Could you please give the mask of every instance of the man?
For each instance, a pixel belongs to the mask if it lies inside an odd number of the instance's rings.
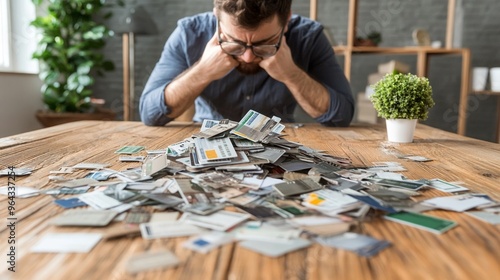
[[[179,20],[178,25],[166,43],[163,52],[146,85],[140,101],[141,120],[147,125],[164,125],[180,115],[195,103],[196,111],[193,120],[198,122],[204,119],[221,119],[240,120],[250,108],[270,117],[274,115],[282,118],[282,122],[294,122],[293,111],[298,104],[309,115],[321,124],[331,126],[348,126],[352,120],[354,109],[354,103],[349,84],[336,60],[330,44],[324,35],[322,26],[318,23],[291,13],[291,0],[214,0],[214,13],[205,13]]]

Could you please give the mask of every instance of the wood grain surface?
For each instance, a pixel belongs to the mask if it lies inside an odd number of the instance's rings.
[[[205,255],[185,249],[180,245],[186,238],[143,240],[140,236],[99,242],[89,254],[49,254],[31,253],[30,248],[47,232],[105,232],[112,227],[120,227],[120,222],[105,228],[61,228],[50,225],[49,220],[64,210],[54,204],[52,196],[42,195],[29,198],[16,198],[16,273],[7,271],[8,229],[4,226],[0,228],[1,279],[303,279],[493,279],[500,274],[500,227],[489,224],[462,213],[438,210],[427,212],[432,215],[456,221],[459,226],[445,233],[438,235],[382,219],[376,212],[355,228],[357,232],[390,241],[393,245],[372,258],[361,257],[351,252],[317,245],[276,258],[266,257],[241,247],[236,243],[226,245]],[[290,126],[285,129],[286,139],[299,142],[314,149],[323,150],[333,155],[350,158],[355,166],[367,166],[376,161],[397,161],[409,170],[402,174],[411,179],[438,178],[449,181],[460,181],[474,192],[485,193],[500,201],[500,145],[464,137],[419,124],[417,128],[415,142],[407,144],[395,144],[386,142],[385,128],[381,126],[353,126],[346,128],[329,128],[311,123],[299,128]],[[119,162],[115,151],[124,145],[143,145],[147,150],[162,149],[199,131],[199,126],[187,123],[175,123],[162,127],[149,127],[137,122],[113,122],[87,121],[67,124],[0,139],[0,162],[2,166],[30,167],[35,170],[31,176],[16,177],[15,185],[46,189],[54,187],[54,183],[48,180],[49,171],[83,162],[109,163],[111,169],[122,170],[138,164]],[[153,271],[131,275],[125,272],[126,262],[130,256],[142,252],[169,249],[182,261],[176,268]],[[429,162],[413,162],[396,157],[401,154],[423,156],[434,160]],[[0,195],[0,216],[3,223],[7,221],[7,198]],[[418,199],[449,195],[436,190],[424,190]],[[83,176],[86,172],[80,171],[69,175],[76,178]],[[7,186],[7,177],[0,177],[0,186]]]

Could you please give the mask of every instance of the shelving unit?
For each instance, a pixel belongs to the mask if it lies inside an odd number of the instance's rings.
[[[465,136],[467,112],[467,102],[470,92],[470,50],[466,48],[452,48],[453,36],[453,24],[454,26],[456,0],[448,0],[448,7],[445,48],[420,47],[416,46],[408,47],[393,47],[389,48],[373,47],[360,47],[354,46],[354,42],[356,35],[358,0],[349,0],[348,28],[347,37],[347,45],[333,47],[337,55],[344,55],[344,70],[346,77],[350,80],[351,76],[352,56],[359,53],[389,55],[417,55],[417,75],[426,77],[428,73],[428,64],[430,56],[443,55],[458,55],[462,56],[461,75],[460,100],[458,118],[458,134]],[[317,21],[318,0],[310,0],[310,18]]]
[[[485,90],[483,91],[473,91],[469,94],[474,95],[484,95],[497,96],[497,107],[496,111],[497,115],[496,123],[497,127],[496,134],[496,142],[499,143],[500,143],[500,91],[497,91]]]

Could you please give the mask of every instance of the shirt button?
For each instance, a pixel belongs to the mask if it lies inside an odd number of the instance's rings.
[[[251,97],[248,95],[246,97],[247,100],[250,100]]]

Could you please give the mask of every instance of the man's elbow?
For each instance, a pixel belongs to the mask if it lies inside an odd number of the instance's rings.
[[[343,127],[349,127],[354,117],[355,108],[353,103],[352,105],[348,107],[350,108],[345,112],[341,122],[340,122],[338,126]]]
[[[146,125],[147,126],[162,126],[169,122],[171,120],[165,116],[153,114],[147,110],[144,110],[140,109],[140,116],[142,123]]]
[[[153,121],[149,119],[146,119],[141,117],[141,119],[144,125],[149,126],[158,126],[158,124],[157,124]]]
[[[336,127],[348,127],[351,123],[354,117],[354,104],[348,102],[341,112],[336,113],[334,117],[328,121],[322,122],[321,123],[322,125]]]

